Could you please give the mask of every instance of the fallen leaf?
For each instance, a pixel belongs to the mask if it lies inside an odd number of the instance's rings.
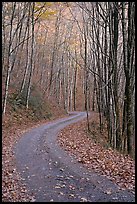
[[[104,192],[109,195],[112,194],[112,189],[108,189]]]
[[[87,202],[88,200],[86,198],[82,197],[81,200],[81,202]]]

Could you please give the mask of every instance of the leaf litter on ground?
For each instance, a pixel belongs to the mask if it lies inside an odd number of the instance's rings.
[[[30,118],[28,116],[26,112],[24,111],[22,112],[16,117],[17,114],[12,113],[14,112],[9,111],[7,115],[4,116],[2,123],[2,202],[31,202],[35,202],[35,196],[31,193],[29,192],[27,187],[25,183],[25,179],[23,179],[18,171],[17,172],[16,165],[16,160],[14,154],[13,147],[22,136],[25,132],[29,131],[30,129],[49,122],[49,120],[34,121]],[[64,117],[64,115],[59,115],[54,118],[55,119],[56,119]],[[26,167],[27,170],[30,167]]]
[[[79,122],[74,124],[72,124],[63,129],[58,135],[58,142],[60,145],[62,147],[72,155],[76,155],[77,161],[81,163],[89,169],[95,170],[95,172],[97,172],[101,174],[106,176],[113,181],[118,184],[119,188],[123,190],[126,189],[130,190],[133,193],[135,193],[135,162],[131,157],[127,155],[123,155],[123,154],[109,147],[108,148],[104,147],[103,139],[104,140],[106,140],[106,132],[105,132],[101,135],[98,129],[99,129],[98,126],[94,120],[96,120],[98,114],[94,114],[94,117],[90,118],[90,123],[94,125],[92,126],[91,124],[91,132],[94,133],[93,137],[87,132],[86,127],[86,121]],[[110,194],[111,192],[110,190],[105,193]]]

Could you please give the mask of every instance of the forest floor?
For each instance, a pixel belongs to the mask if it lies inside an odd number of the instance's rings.
[[[86,120],[68,126],[62,130],[58,136],[58,141],[61,147],[71,155],[76,155],[74,156],[78,159],[76,160],[81,163],[89,169],[93,169],[100,174],[107,176],[109,179],[113,181],[119,185],[120,189],[126,189],[130,190],[134,195],[135,191],[135,162],[132,158],[127,155],[123,155],[123,154],[109,147],[107,141],[107,132],[105,127],[102,132],[103,133],[100,133],[99,124],[99,118],[97,113],[93,112],[92,112],[90,116],[90,134],[87,130]]]
[[[31,110],[26,111],[26,109],[19,109],[15,111],[12,110],[10,106],[8,106],[7,109],[7,113],[3,119],[2,124],[2,201],[5,202],[18,202],[20,201],[25,202],[23,201],[33,202],[34,198],[32,194],[28,193],[27,187],[26,186],[16,168],[15,157],[13,149],[14,146],[22,136],[23,134],[33,128],[37,127],[50,121],[59,118],[61,118],[66,116],[64,112],[60,109],[56,108],[52,110],[55,112],[55,116],[50,119],[43,119],[38,121],[34,119],[31,113]]]
[[[109,148],[108,149],[104,148],[101,143],[99,143],[103,141],[102,135],[99,134],[97,119],[97,115],[95,113],[90,121],[92,125],[91,128],[91,132],[94,133],[94,138],[89,138],[90,136],[86,130],[85,122],[79,122],[73,125],[71,125],[62,130],[58,137],[58,141],[61,146],[70,153],[77,155],[78,162],[83,163],[87,168],[91,168],[98,172],[107,175],[111,179],[115,181],[121,188],[125,188],[131,190],[134,194],[135,176],[135,171],[134,160],[127,156],[123,156],[123,155]],[[24,113],[20,113],[23,114],[24,120],[20,120],[17,124],[16,116],[11,115],[5,119],[3,123],[2,136],[2,198],[2,202],[13,202],[24,201],[33,202],[34,198],[32,194],[27,192],[27,188],[23,181],[22,177],[20,175],[17,171],[15,162],[15,158],[13,150],[13,147],[17,142],[22,135],[23,134],[33,128],[43,124],[48,121],[44,120],[40,122],[35,122],[30,120],[27,116],[25,117]],[[98,135],[99,142],[97,145],[97,137],[95,141],[95,138]],[[63,113],[60,117],[64,117]]]

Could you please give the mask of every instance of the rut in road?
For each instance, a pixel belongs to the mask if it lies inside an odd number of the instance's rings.
[[[86,112],[73,112],[71,116],[67,118],[58,120],[41,126],[33,129],[23,135],[21,139],[18,142],[15,147],[15,153],[17,169],[20,173],[24,180],[30,192],[34,194],[36,202],[48,202],[52,201],[59,202],[122,202],[134,202],[135,200],[134,196],[131,192],[124,190],[125,191],[120,190],[118,186],[104,176],[99,175],[93,171],[90,171],[84,168],[81,164],[77,162],[75,158],[69,155],[61,148],[57,142],[57,135],[59,131],[68,125],[80,121],[86,117]]]

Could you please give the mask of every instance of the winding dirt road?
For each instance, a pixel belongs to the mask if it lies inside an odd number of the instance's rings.
[[[37,202],[100,202],[135,202],[134,196],[131,192],[127,191],[123,191],[118,188],[118,186],[104,176],[99,175],[94,172],[89,171],[82,166],[82,164],[78,163],[74,157],[70,156],[58,145],[57,140],[57,135],[59,131],[68,125],[81,120],[86,117],[86,112],[75,112],[67,118],[57,120],[48,124],[42,125],[37,128],[35,128],[24,134],[20,140],[19,140],[14,149],[15,153],[17,169],[26,183],[28,187],[29,191],[33,193]]]

